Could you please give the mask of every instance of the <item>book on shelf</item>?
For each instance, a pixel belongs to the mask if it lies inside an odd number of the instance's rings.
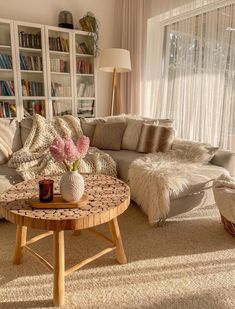
[[[0,81],[0,96],[13,96],[15,95],[14,86],[14,81],[8,80],[3,80],[5,81]]]
[[[95,101],[93,100],[79,100],[77,113],[79,117],[80,116],[83,116],[84,118],[84,115],[93,115],[94,113],[94,109]]]
[[[92,65],[90,61],[85,60],[77,59],[76,63],[77,73],[84,74],[91,74],[92,72]]]
[[[65,86],[60,83],[55,82],[51,82],[51,93],[53,97],[70,97],[71,95],[71,87],[69,86]]]
[[[69,52],[69,40],[62,37],[49,37],[49,49],[53,51],[68,52]]]
[[[7,54],[0,54],[0,68],[3,69],[12,69],[12,56]]]
[[[31,48],[40,49],[41,47],[41,34],[39,31],[37,34],[27,33],[23,31],[19,32],[19,45],[20,47]]]
[[[12,118],[16,117],[16,107],[15,103],[5,102],[0,102],[0,118]]]
[[[87,54],[92,55],[94,54],[93,50],[93,46],[90,46],[92,45],[85,43],[87,42],[76,42],[76,52],[82,54]]]
[[[84,83],[79,83],[77,87],[78,91],[77,92],[77,96],[80,97],[94,97],[95,93],[95,89],[94,84]]]
[[[20,66],[21,70],[28,70],[37,71],[41,71],[43,70],[42,57],[38,56],[33,56],[23,55],[21,52],[20,54]]]
[[[52,104],[53,108],[53,115],[56,116],[68,115],[72,114],[72,107],[71,102],[67,101],[61,101],[57,100],[52,102],[53,106]]]
[[[37,100],[33,101],[29,100],[30,101],[24,101],[24,116],[31,116],[35,114],[41,114],[39,115],[45,116],[45,108],[44,101]]]
[[[62,59],[56,58],[51,58],[50,61],[50,68],[51,72],[56,72],[69,73],[69,62]]]
[[[21,80],[22,86],[22,96],[43,96],[44,94],[43,88],[43,84],[42,82],[32,81],[23,79]]]

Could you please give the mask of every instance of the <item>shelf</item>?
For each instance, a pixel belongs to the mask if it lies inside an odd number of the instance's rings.
[[[0,96],[0,100],[14,100],[17,98],[14,96]]]
[[[95,75],[93,74],[88,74],[76,73],[77,76],[91,76],[91,77]]]
[[[51,74],[58,75],[64,75],[69,76],[70,74],[70,72],[51,72]]]
[[[11,48],[11,46],[5,45],[1,45],[0,43],[0,49],[6,49],[10,50]]]
[[[37,73],[35,74],[39,73],[43,73],[43,71],[31,70],[21,70],[22,73]]]
[[[95,97],[77,97],[77,100],[95,100]]]
[[[0,71],[3,72],[12,72],[13,70],[12,69],[8,69],[0,68]]]
[[[25,100],[45,100],[45,96],[22,96],[22,99]]]
[[[76,53],[76,56],[81,57],[89,57],[93,58],[94,56],[95,55],[88,54]]]
[[[19,47],[20,52],[21,51],[30,52],[36,52],[41,53],[42,51],[42,49],[33,48],[23,47]]]
[[[57,51],[50,50],[50,52],[49,50],[50,54],[59,55],[69,55],[70,53],[69,52]]]
[[[49,99],[54,100],[72,100],[72,97],[52,97]]]

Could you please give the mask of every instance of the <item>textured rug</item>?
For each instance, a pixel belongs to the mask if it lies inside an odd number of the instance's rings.
[[[66,278],[66,303],[62,308],[160,308],[189,309],[198,308],[202,309],[229,308],[235,308],[235,239],[225,232],[220,222],[218,211],[214,206],[197,209],[188,213],[172,219],[162,228],[153,228],[149,226],[147,218],[137,207],[131,206],[127,212],[121,216],[119,220],[126,252],[129,262],[126,266],[116,264],[114,254],[110,253]],[[12,265],[12,257],[15,235],[15,226],[0,219],[0,308],[52,308],[53,277],[41,264],[26,252],[23,264],[18,266]],[[66,266],[71,266],[79,260],[89,256],[101,249],[107,244],[100,239],[96,238],[90,233],[85,232],[80,236],[73,236],[71,232],[67,232],[65,240],[66,244]],[[33,246],[48,260],[52,260],[52,239],[48,238],[41,241]],[[100,230],[107,232],[106,226],[101,226]],[[32,231],[30,236],[35,235],[35,231]]]

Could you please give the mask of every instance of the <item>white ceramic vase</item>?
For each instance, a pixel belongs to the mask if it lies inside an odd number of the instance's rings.
[[[73,171],[71,172],[67,172],[62,175],[60,182],[60,191],[63,199],[68,202],[77,201],[79,201],[83,195],[84,191],[84,180],[82,176],[77,172],[79,171]]]

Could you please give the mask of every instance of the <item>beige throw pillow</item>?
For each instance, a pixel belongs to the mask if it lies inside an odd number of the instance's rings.
[[[144,124],[157,124],[156,121],[158,120],[150,119],[138,119],[130,118],[128,119],[127,120],[127,126],[124,133],[122,143],[122,149],[131,150],[135,151],[137,149],[140,136],[143,123]]]
[[[173,128],[169,127],[159,126],[155,125],[143,124],[139,141],[137,151],[140,152],[146,153],[161,152],[166,152],[171,149],[172,145],[175,135],[175,131]]]
[[[6,162],[9,158],[12,153],[22,148],[22,147],[19,124],[17,120],[15,119],[12,120],[8,119],[0,119],[0,164],[2,164]]]
[[[122,141],[123,135],[126,125],[125,123],[97,123],[96,126],[94,134],[91,145],[100,149],[115,150],[120,150]]]

